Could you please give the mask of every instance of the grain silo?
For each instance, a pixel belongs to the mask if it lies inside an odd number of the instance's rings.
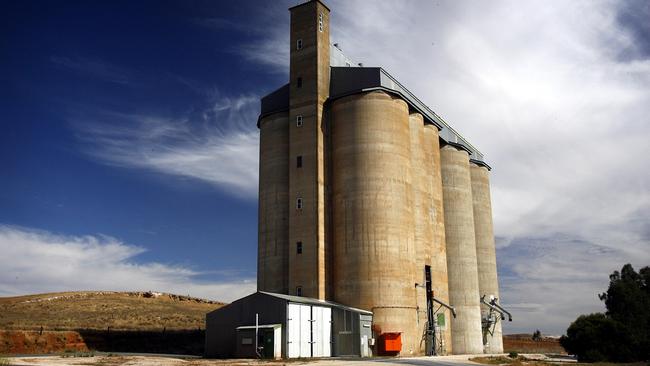
[[[355,354],[419,355],[502,352],[500,321],[506,313],[498,302],[498,283],[487,163],[479,151],[382,67],[365,67],[347,57],[337,44],[330,44],[329,9],[321,0],[310,0],[291,8],[289,82],[263,98],[259,120],[260,140],[258,290],[271,292],[306,311],[267,326],[282,335],[282,350],[299,348],[300,352],[288,351],[286,357]],[[340,310],[329,322],[338,333],[331,333],[332,348],[323,346],[328,330],[313,324],[328,324],[322,314],[316,320],[312,309],[321,302]],[[271,297],[261,295],[239,303],[242,309],[264,309],[259,300]],[[295,339],[291,329],[312,330]],[[362,345],[350,350],[349,343]],[[290,329],[278,330],[285,324]],[[242,324],[244,330],[252,324]]]

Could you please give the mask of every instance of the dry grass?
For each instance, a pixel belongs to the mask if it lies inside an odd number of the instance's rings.
[[[135,292],[68,292],[0,298],[0,329],[14,330],[50,330],[97,329],[132,330],[156,330],[164,328],[171,330],[205,328],[205,314],[225,304],[177,295]]]
[[[573,362],[569,363],[563,362],[553,362],[538,360],[527,359],[526,357],[520,356],[516,358],[511,358],[503,356],[490,356],[488,357],[477,357],[471,358],[468,360],[478,363],[491,365],[514,366],[557,366],[561,364],[575,366],[647,366],[648,364],[643,362],[633,363],[609,363],[605,362],[597,363],[577,363]]]
[[[540,340],[532,340],[532,334],[517,334],[513,335],[503,335],[503,346],[506,353],[513,351],[520,353],[541,353],[546,354],[550,353],[561,354],[566,354],[565,350],[560,346],[558,338],[554,338],[544,337]]]

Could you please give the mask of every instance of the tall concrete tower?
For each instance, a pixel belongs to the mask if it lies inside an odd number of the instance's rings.
[[[364,67],[348,59],[336,44],[330,45],[330,10],[319,0],[311,0],[290,8],[290,64],[289,83],[264,97],[258,124],[260,131],[259,235],[258,252],[258,290],[330,300],[373,312],[373,336],[379,339],[375,351],[403,355],[459,353],[482,353],[486,341],[486,350],[499,351],[500,323],[490,337],[483,338],[480,302],[481,294],[498,296],[498,292],[487,166],[481,153],[386,71],[378,67]],[[400,334],[400,349],[381,349],[381,339]],[[457,318],[453,319],[449,304],[455,308]]]
[[[327,263],[326,242],[328,234],[326,229],[325,162],[325,125],[323,117],[323,105],[329,96],[330,76],[329,9],[319,1],[311,1],[291,8],[290,35],[289,140],[289,195],[290,199],[289,218],[289,275],[288,286],[290,292],[320,299],[326,299],[326,275]]]
[[[499,298],[499,291],[493,227],[489,178],[489,172],[487,167],[477,162],[471,162],[470,167],[476,246],[479,287],[479,294],[489,301],[490,297]],[[501,322],[497,322],[487,325],[483,330],[485,349],[486,353],[503,353],[502,329]],[[482,315],[485,319],[490,316],[489,309],[483,304],[482,309]]]
[[[476,250],[475,232],[469,157],[468,152],[461,147],[454,144],[448,144],[441,149],[441,164],[446,238],[450,301],[456,309],[458,315],[452,322],[452,347],[455,353],[464,354],[472,354],[483,353],[481,318]]]

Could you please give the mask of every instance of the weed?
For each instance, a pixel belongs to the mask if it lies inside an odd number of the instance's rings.
[[[8,366],[9,364],[9,360],[3,357],[0,357],[0,366]]]
[[[514,351],[510,351],[512,352],[509,352],[508,357],[513,358],[511,359],[516,359],[518,357],[518,353]]]

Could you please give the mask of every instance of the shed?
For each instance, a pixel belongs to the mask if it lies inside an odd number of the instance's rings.
[[[260,356],[268,358],[297,358],[341,356],[371,356],[372,332],[371,333],[372,312],[328,301],[304,297],[258,291],[206,315],[206,337],[205,352],[207,357],[224,358],[248,358],[257,356],[255,348],[257,344]],[[257,343],[255,338],[257,317]]]

